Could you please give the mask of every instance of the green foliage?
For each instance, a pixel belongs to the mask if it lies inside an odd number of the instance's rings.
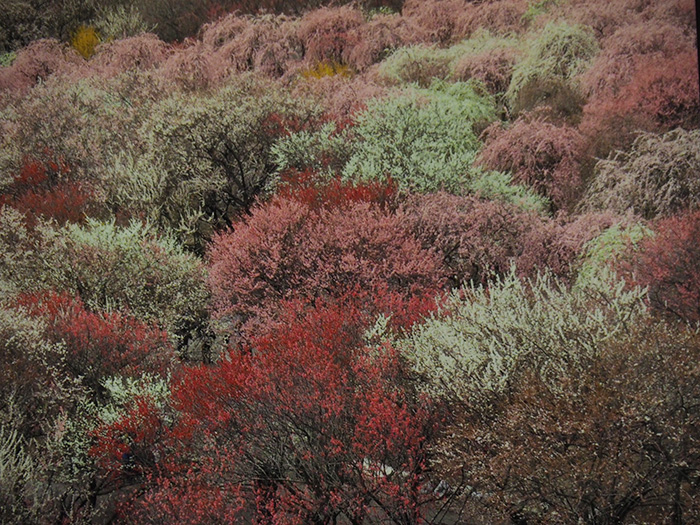
[[[338,131],[335,122],[329,122],[316,131],[308,131],[304,130],[282,137],[275,142],[271,149],[272,158],[280,172],[290,168],[301,170],[310,169],[318,173],[325,172],[329,175],[341,170],[351,155],[351,148],[350,133],[346,130]]]
[[[551,22],[530,39],[528,55],[516,65],[510,85],[505,95],[512,109],[517,112],[528,109],[537,105],[542,90],[549,86],[563,86],[559,90],[568,87],[575,93],[577,89],[574,79],[587,68],[599,49],[598,43],[593,33],[589,28],[579,25],[571,25],[565,22]]]
[[[527,186],[513,183],[511,174],[495,171],[484,171],[475,168],[472,172],[468,185],[469,192],[479,195],[484,198],[512,204],[524,211],[533,211],[544,215],[551,207],[549,200],[545,197],[536,193],[533,189]]]
[[[635,222],[630,224],[621,223],[612,226],[586,244],[580,259],[578,272],[575,287],[583,286],[601,272],[608,270],[612,267],[632,248],[636,250],[640,242],[654,233],[644,223]]]
[[[13,52],[0,53],[0,67],[8,67],[12,64],[15,59],[17,55],[16,52],[11,51]]]
[[[135,221],[125,227],[119,227],[113,222],[101,222],[90,219],[85,226],[72,225],[56,230],[43,228],[45,248],[42,275],[44,281],[53,288],[79,295],[88,308],[99,311],[120,310],[127,311],[139,319],[158,323],[172,335],[177,335],[183,326],[200,321],[206,308],[208,294],[204,283],[205,273],[202,263],[192,255],[186,253],[172,237],[158,234],[153,226]]]
[[[0,423],[0,521],[5,524],[21,524],[39,518],[31,512],[37,510],[36,500],[31,505],[27,504],[30,496],[28,486],[31,482],[36,482],[35,475],[37,468],[33,459],[26,450],[25,442],[14,428],[7,428]]]
[[[138,35],[142,33],[151,32],[156,28],[152,25],[149,25],[144,19],[141,13],[135,5],[122,5],[117,5],[98,8],[97,16],[94,22],[96,28],[105,40],[126,38]]]
[[[90,450],[94,443],[93,433],[101,426],[112,424],[117,421],[134,406],[137,399],[147,399],[159,407],[164,405],[171,395],[169,381],[160,377],[154,377],[145,373],[141,378],[109,377],[102,380],[103,395],[100,401],[92,399],[82,399],[73,412],[62,423],[63,430],[49,443],[50,451],[65,459],[60,473],[61,481],[75,483],[87,476],[93,475],[95,469],[94,458],[90,456]]]
[[[160,224],[177,230],[183,240],[196,250],[203,250],[203,240],[210,237],[213,229],[229,226],[239,213],[249,210],[258,197],[267,192],[277,170],[270,150],[276,139],[300,128],[316,111],[306,100],[293,98],[285,91],[273,88],[271,84],[248,77],[233,80],[225,87],[211,95],[175,94],[155,106],[151,119],[142,130],[147,153],[144,160],[129,161],[142,170],[135,182],[142,181],[155,198],[147,206]],[[122,201],[129,190],[119,189]]]
[[[390,176],[403,190],[425,192],[444,190],[457,193],[464,191],[468,182],[468,173],[480,144],[473,129],[474,125],[495,119],[495,109],[493,100],[480,92],[477,84],[460,82],[455,84],[435,83],[428,89],[414,89],[400,97],[371,101],[366,110],[357,117],[357,125],[353,130],[357,138],[352,156],[343,170],[344,179],[355,181],[378,181]]]
[[[436,395],[463,401],[502,392],[524,372],[535,369],[552,388],[556,388],[558,376],[580,363],[595,359],[601,343],[611,338],[623,341],[627,336],[629,327],[645,318],[647,314],[643,303],[644,291],[638,288],[627,290],[623,281],[619,281],[609,272],[602,272],[592,277],[582,286],[570,289],[546,273],[535,280],[522,282],[513,271],[487,288],[470,286],[453,292],[441,315],[435,316],[414,330],[413,334],[401,343],[416,372],[425,379],[427,390]]]
[[[398,49],[380,63],[379,70],[380,76],[393,83],[402,84],[414,83],[426,89],[436,79],[447,79],[450,72],[450,64],[455,56],[454,48],[445,49],[426,45],[416,45]]]
[[[523,14],[522,19],[529,22],[533,21],[537,17],[548,12],[551,7],[555,7],[559,5],[561,0],[536,0],[534,1],[530,0],[527,11]]]

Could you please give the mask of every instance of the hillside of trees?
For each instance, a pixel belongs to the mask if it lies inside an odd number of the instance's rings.
[[[700,524],[700,99],[696,9],[693,0],[359,0],[354,2],[216,0],[6,0],[0,8],[0,523],[7,524],[476,524]]]

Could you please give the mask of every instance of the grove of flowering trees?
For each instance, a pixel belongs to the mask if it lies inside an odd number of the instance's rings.
[[[700,521],[700,103],[695,3],[688,0],[509,0],[215,1],[10,1],[0,8],[0,522],[10,524],[314,524],[691,524]]]

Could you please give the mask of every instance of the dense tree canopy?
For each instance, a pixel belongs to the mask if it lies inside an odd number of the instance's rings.
[[[690,0],[340,0],[186,0],[5,0],[0,7],[0,522],[14,524],[428,524],[691,524],[700,521],[700,383],[698,327],[700,320],[700,110],[695,3]]]

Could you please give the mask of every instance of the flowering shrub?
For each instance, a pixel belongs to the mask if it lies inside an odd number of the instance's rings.
[[[700,103],[695,95],[698,90],[698,62],[697,53],[693,50],[675,56],[672,61],[660,60],[651,61],[638,71],[622,92],[619,101],[621,103],[620,112],[629,114],[640,113],[648,115],[654,125],[663,130],[679,127],[696,127],[700,122]]]
[[[638,251],[641,241],[654,234],[652,230],[643,223],[623,221],[614,225],[586,242],[576,264],[577,272],[575,287],[602,271],[607,271],[611,269],[618,271],[628,265],[629,258]]]
[[[452,459],[453,471],[457,476],[460,468],[468,483],[489,492],[488,502],[470,498],[463,502],[471,512],[489,515],[494,522],[515,515],[524,520],[547,524],[566,522],[594,523],[599,520],[663,522],[668,519],[695,521],[700,513],[700,508],[687,473],[698,464],[698,406],[687,401],[699,399],[696,365],[700,348],[697,334],[655,323],[639,326],[630,325],[631,338],[601,340],[595,359],[580,362],[563,375],[555,388],[538,377],[537,369],[533,369],[522,381],[514,382],[502,401],[474,406],[463,418],[466,424],[456,428],[441,447]],[[631,496],[643,492],[643,499]]]
[[[202,24],[209,21],[209,10],[212,3],[208,0],[188,0],[175,4],[165,0],[135,0],[133,4],[140,14],[142,19],[148,26],[153,27],[156,34],[163,40],[167,42],[183,41],[188,38],[194,37]]]
[[[643,302],[646,293],[640,288],[626,289],[624,281],[619,281],[609,272],[598,275],[583,287],[569,288],[546,272],[531,281],[522,281],[512,272],[485,287],[470,285],[454,291],[443,312],[415,328],[412,334],[400,343],[414,368],[425,379],[425,388],[436,395],[445,396],[457,402],[471,402],[486,401],[491,395],[503,392],[523,378],[520,374],[532,369],[537,370],[538,377],[554,389],[558,388],[558,378],[567,374],[578,366],[596,358],[603,342],[609,340],[624,341],[630,337],[629,328],[649,317]]]
[[[149,161],[142,167],[148,172],[144,176],[145,182],[154,186],[151,201],[145,204],[156,212],[154,219],[165,226],[178,230],[183,241],[196,251],[202,251],[204,242],[211,237],[212,230],[230,225],[238,214],[249,212],[257,198],[266,194],[277,170],[271,156],[271,145],[279,138],[303,128],[313,115],[314,109],[304,100],[294,99],[285,92],[274,91],[270,83],[245,77],[208,96],[191,97],[183,94],[176,94],[164,100],[156,108],[144,132]]]
[[[357,114],[365,110],[369,101],[373,99],[385,98],[389,92],[388,88],[377,83],[374,79],[371,72],[354,74],[352,77],[330,76],[305,81],[302,76],[292,87],[292,93],[296,96],[317,100],[319,105],[323,107],[328,118],[336,122],[340,128],[344,128],[351,124]]]
[[[69,82],[63,77],[45,85],[36,86],[32,91],[32,96],[21,99],[2,111],[3,148],[0,163],[5,174],[19,173],[27,155],[34,157],[42,156],[47,149],[51,157],[62,159],[71,169],[71,180],[82,183],[85,189],[100,185],[106,179],[103,175],[112,158],[120,155],[142,139],[136,131],[149,118],[156,98],[162,97],[166,87],[163,82],[146,73],[132,72],[107,79],[95,76]],[[125,130],[134,131],[127,134]]]
[[[455,39],[463,36],[456,25],[456,15],[465,9],[465,2],[461,0],[430,0],[426,1],[414,0],[405,0],[401,14],[407,23],[414,27],[413,31],[422,42],[446,45]]]
[[[694,323],[700,321],[700,263],[697,240],[700,233],[700,212],[694,211],[657,221],[653,226],[654,235],[641,240],[638,246],[639,252],[631,257],[631,263],[620,265],[635,283],[648,287],[649,300],[652,307],[662,313]]]
[[[35,522],[49,515],[59,514],[61,507],[61,494],[51,488],[50,481],[54,472],[50,442],[55,434],[55,428],[66,412],[84,396],[79,386],[66,373],[61,345],[50,342],[44,335],[44,323],[19,309],[3,303],[0,307],[0,405],[0,520],[9,524]]]
[[[8,0],[0,25],[0,523],[256,523],[268,525],[471,523],[699,523],[700,401],[698,368],[700,185],[697,31],[692,0],[150,0]]]
[[[348,5],[335,8],[322,8],[308,12],[300,21],[298,35],[302,42],[305,50],[305,59],[313,64],[325,61],[342,63],[344,59],[344,54],[354,43],[352,30],[360,26],[365,22],[361,11]]]
[[[530,4],[529,0],[499,0],[501,1],[478,2],[469,2],[461,9],[453,13],[456,17],[457,34],[469,36],[481,29],[485,29],[499,35],[505,35],[521,33],[527,26],[524,16],[528,9]]]
[[[343,55],[344,60],[358,71],[362,71],[383,60],[391,51],[404,43],[409,35],[405,34],[406,24],[405,19],[398,14],[381,13],[374,16],[364,24],[354,27],[348,39],[353,42],[352,46],[345,49]]]
[[[234,352],[214,367],[190,368],[175,386],[172,396],[177,418],[171,430],[164,432],[158,411],[143,404],[113,424],[100,429],[98,445],[92,451],[101,458],[118,457],[120,450],[129,450],[133,461],[130,472],[153,471],[142,500],[137,492],[125,508],[140,522],[176,515],[187,524],[205,512],[221,520],[224,516],[289,523],[304,523],[331,520],[345,516],[358,521],[387,519],[404,524],[418,521],[434,498],[430,491],[420,490],[428,480],[425,445],[434,427],[428,400],[417,397],[406,385],[404,370],[395,350],[388,346],[364,348],[362,335],[372,317],[364,308],[366,299],[349,293],[338,300],[322,300],[312,309],[298,302],[284,303],[281,321],[253,340],[255,352]],[[119,463],[101,463],[121,477],[134,476]],[[171,452],[154,465],[149,459],[159,445]],[[186,458],[194,453],[198,459],[198,468],[192,472]],[[192,480],[202,494],[184,489],[183,481]],[[195,500],[210,504],[205,511],[195,504]],[[219,488],[220,497],[214,497],[214,487]]]
[[[19,522],[23,520],[31,521],[39,518],[42,509],[36,507],[40,505],[28,505],[24,503],[28,498],[25,488],[28,484],[36,483],[36,471],[38,470],[33,457],[27,451],[26,443],[14,428],[0,424],[0,519],[5,523]]]
[[[70,295],[49,292],[37,294],[19,296],[17,303],[33,315],[46,321],[45,337],[52,343],[64,345],[66,371],[96,394],[100,392],[102,379],[117,375],[124,377],[139,377],[145,373],[167,375],[172,366],[174,355],[168,341],[168,334],[154,326],[142,322],[122,313],[114,312],[102,314],[88,311],[81,300]]]
[[[294,200],[308,206],[312,211],[317,211],[323,208],[332,208],[345,206],[358,202],[372,202],[390,208],[396,199],[396,185],[391,181],[360,184],[349,184],[336,177],[329,180],[324,177],[320,177],[310,170],[300,171],[292,169],[281,173],[281,182],[276,195],[278,198]]]
[[[200,42],[187,41],[183,46],[172,52],[157,71],[165,79],[174,83],[185,91],[194,92],[205,90],[219,86],[226,72],[216,61],[218,55],[212,55],[211,51]]]
[[[483,198],[506,203],[512,205],[521,210],[542,213],[547,213],[551,208],[551,203],[544,197],[535,193],[531,188],[514,183],[512,175],[496,171],[485,171],[477,167],[472,171],[468,186],[470,192]]]
[[[379,72],[382,77],[393,83],[414,83],[424,88],[428,88],[435,79],[445,80],[450,74],[450,64],[454,55],[448,50],[420,45],[408,47],[403,47],[396,50],[387,58],[381,62]]]
[[[496,37],[485,31],[481,31],[455,47],[455,57],[451,65],[452,77],[457,80],[466,81],[473,78],[481,81],[491,94],[505,93],[510,84],[514,66],[519,56],[517,41],[512,38]]]
[[[582,75],[582,85],[588,94],[596,98],[615,96],[625,85],[629,83],[636,72],[651,58],[655,57],[672,60],[680,53],[687,51],[693,46],[691,40],[680,27],[655,20],[636,23],[621,27],[611,35],[602,40],[601,51],[592,63],[590,69]]]
[[[533,277],[539,272],[550,271],[562,281],[570,282],[577,276],[578,260],[586,250],[586,244],[620,222],[620,218],[609,212],[602,212],[570,216],[561,213],[553,219],[548,219],[533,223],[531,228],[527,230],[522,239],[522,251],[516,261],[519,275]]]
[[[512,173],[515,181],[533,187],[536,191],[549,197],[556,208],[567,208],[578,198],[581,185],[581,170],[580,163],[584,142],[583,138],[574,128],[565,125],[559,126],[547,122],[541,118],[524,115],[506,129],[494,124],[486,130],[485,144],[478,157],[478,162],[488,168]]]
[[[0,296],[11,296],[23,289],[26,289],[27,285],[35,281],[37,276],[31,270],[35,265],[35,232],[28,227],[26,217],[14,208],[6,205],[0,207]]]
[[[96,49],[96,53],[92,60],[92,64],[94,68],[101,71],[103,75],[108,76],[120,75],[129,70],[146,70],[156,67],[164,62],[172,50],[163,42],[154,35],[149,33],[145,33],[140,35],[107,42],[101,45]]]
[[[572,107],[568,98],[576,96],[577,86],[574,81],[575,77],[584,71],[589,66],[590,60],[598,53],[598,43],[589,29],[583,26],[573,26],[567,23],[550,23],[530,40],[528,53],[525,59],[516,64],[506,96],[512,110],[516,113],[532,109],[542,103],[549,104],[555,111],[567,114],[576,112],[575,102]],[[553,106],[551,100],[562,102],[559,107]]]
[[[642,17],[640,12],[644,9],[646,2],[639,2],[635,0],[623,0],[613,3],[597,0],[590,1],[584,0],[573,0],[572,2],[564,3],[561,7],[561,12],[568,20],[591,27],[599,38],[608,38],[626,25],[634,25],[639,22]]]
[[[435,248],[442,257],[449,274],[449,282],[452,287],[471,282],[482,283],[508,271],[513,261],[523,250],[523,235],[538,219],[511,206],[470,196],[456,196],[443,193],[425,195],[414,195],[402,204],[406,224],[426,248]]]
[[[0,391],[3,401],[0,407],[1,426],[10,425],[22,436],[28,439],[51,433],[51,428],[61,411],[69,407],[80,398],[78,387],[66,373],[63,348],[60,343],[53,342],[44,336],[46,327],[42,320],[34,318],[25,311],[4,303],[0,307],[0,374]]]
[[[205,45],[213,49],[219,63],[218,67],[235,72],[252,70],[275,78],[294,73],[301,65],[303,54],[303,44],[298,34],[298,21],[283,16],[263,15],[253,18],[240,16],[235,12],[205,26],[202,31],[202,40]]]
[[[98,8],[97,16],[95,22],[95,28],[105,41],[124,39],[135,37],[142,34],[151,32],[156,28],[146,23],[141,12],[136,5],[117,5],[102,8]]]
[[[43,282],[59,290],[78,296],[91,311],[108,311],[115,309],[128,312],[138,320],[157,323],[174,337],[190,324],[200,322],[207,298],[202,264],[193,256],[185,252],[171,237],[159,235],[152,226],[134,222],[126,227],[117,227],[114,222],[101,222],[89,219],[84,226],[70,225],[55,231],[47,229],[43,231],[45,244],[42,265]]]
[[[52,159],[50,155],[46,155],[49,159],[44,161],[27,158],[24,163],[18,176],[0,191],[0,205],[7,204],[25,214],[28,224],[33,228],[38,218],[53,219],[59,224],[83,222],[91,204],[91,191],[86,184],[71,179],[69,166],[61,159]]]
[[[352,156],[343,170],[345,179],[365,181],[381,180],[389,176],[404,190],[424,192],[443,190],[453,192],[463,191],[469,179],[468,173],[478,148],[478,140],[472,128],[475,123],[495,119],[495,113],[492,100],[487,96],[480,94],[477,87],[470,83],[441,84],[434,85],[430,90],[416,91],[405,96],[370,102],[366,111],[358,115],[353,132],[357,139]],[[421,100],[421,95],[428,100]]]
[[[641,63],[629,82],[622,87],[616,96],[593,99],[586,105],[580,129],[590,140],[592,153],[598,156],[606,156],[613,150],[630,148],[637,131],[665,132],[677,127],[688,129],[696,128],[700,122],[700,103],[696,94],[698,90],[698,60],[696,51],[686,51],[675,55],[670,59],[653,56]]]
[[[215,238],[209,254],[210,268],[209,280],[215,316],[231,319],[232,330],[242,323],[256,323],[274,317],[281,301],[295,299],[311,301],[320,296],[334,296],[355,285],[369,292],[386,286],[391,291],[408,296],[439,288],[444,276],[438,257],[430,250],[424,249],[406,227],[402,216],[388,213],[372,203],[358,202],[314,212],[306,205],[299,202],[278,199],[254,209],[245,222],[237,224],[232,232],[222,233]]]
[[[629,151],[617,153],[606,160],[600,160],[595,166],[595,176],[581,205],[585,209],[607,209],[621,213],[630,211],[646,219],[651,219],[660,216],[669,216],[684,210],[696,208],[700,197],[700,185],[696,175],[700,167],[700,130],[686,131],[680,128],[660,135],[649,133],[640,134]]]
[[[694,33],[694,6],[691,0],[671,0],[661,3],[633,0],[622,0],[613,3],[602,0],[574,0],[562,4],[560,13],[568,19],[592,27],[599,37],[606,38],[612,36],[616,31],[621,30],[626,26],[633,26],[653,19],[656,25],[664,25],[668,23]]]
[[[317,130],[301,130],[279,138],[272,146],[271,153],[280,173],[290,169],[303,171],[312,170],[321,173],[326,173],[331,176],[341,171],[351,156],[352,151],[351,134],[348,128],[342,129],[335,122],[331,121],[322,126]]]
[[[56,73],[71,69],[79,64],[80,58],[77,54],[67,51],[64,45],[53,39],[41,39],[33,42],[26,47],[18,51],[16,56],[10,65],[0,68],[0,90],[10,90],[22,93],[42,81],[46,81],[51,76]]]

